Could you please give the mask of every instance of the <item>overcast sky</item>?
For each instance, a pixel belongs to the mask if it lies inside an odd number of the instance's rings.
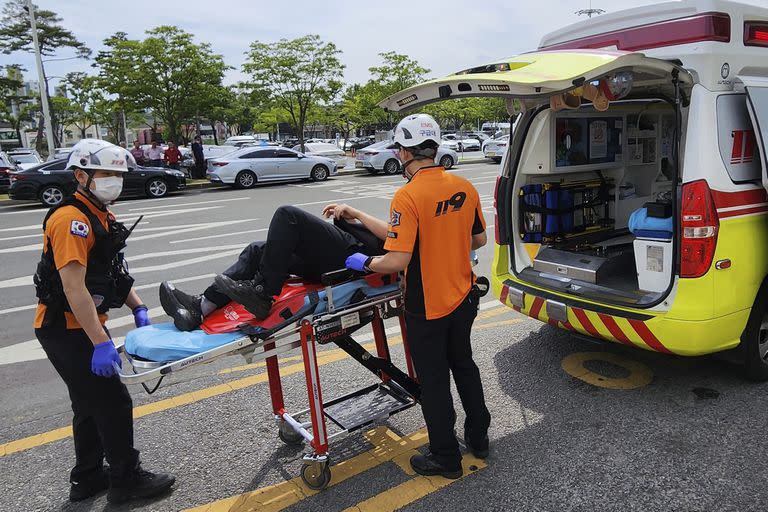
[[[346,66],[345,80],[350,83],[368,80],[368,68],[379,64],[378,53],[392,50],[409,55],[431,70],[430,76],[435,77],[535,49],[542,35],[579,20],[573,12],[589,7],[589,0],[408,0],[366,0],[344,1],[293,0],[268,2],[252,0],[135,0],[37,0],[38,7],[56,11],[63,19],[63,25],[97,53],[105,38],[118,31],[126,31],[131,38],[143,38],[145,30],[160,25],[176,25],[194,34],[197,42],[207,42],[235,69],[227,73],[226,83],[236,83],[242,76],[240,69],[249,44],[256,39],[267,42],[314,33],[326,41],[333,41],[343,52],[341,58]],[[70,71],[91,71],[89,61],[71,60],[46,63],[48,76],[60,76]],[[656,0],[593,0],[593,4],[610,12],[660,2]],[[29,55],[19,53],[7,56],[0,54],[0,64],[20,63],[25,67],[29,78],[36,78],[34,59]],[[69,57],[74,54],[65,48],[58,57]]]

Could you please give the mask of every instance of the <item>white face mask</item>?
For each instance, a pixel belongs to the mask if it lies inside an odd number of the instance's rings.
[[[93,184],[91,191],[96,198],[104,204],[110,204],[118,198],[123,188],[123,177],[102,177],[92,179]]]

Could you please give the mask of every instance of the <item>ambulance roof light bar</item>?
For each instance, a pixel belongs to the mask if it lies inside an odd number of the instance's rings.
[[[744,37],[744,45],[747,46],[768,47],[768,22],[751,22],[745,22]]]
[[[710,12],[687,17],[673,19],[585,37],[551,45],[539,48],[543,50],[589,49],[614,48],[625,51],[635,51],[707,41],[722,42],[731,42],[731,22],[729,14],[717,12]]]

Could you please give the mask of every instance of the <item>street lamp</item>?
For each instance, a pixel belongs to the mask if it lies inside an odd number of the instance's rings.
[[[27,5],[26,10],[29,12],[33,44],[35,53],[38,76],[39,91],[41,100],[44,118],[48,151],[49,156],[54,154],[54,142],[52,125],[47,92],[45,85],[42,60],[39,45],[34,10],[34,6],[31,0],[27,0]]]

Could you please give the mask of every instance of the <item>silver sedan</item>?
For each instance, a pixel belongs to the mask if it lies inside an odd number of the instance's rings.
[[[381,141],[356,151],[355,168],[366,168],[371,174],[378,174],[381,170],[386,174],[398,174],[401,170],[400,162],[398,158],[398,152],[394,143],[391,141]],[[458,154],[454,151],[442,145],[439,146],[435,161],[447,169],[449,169],[458,162]]]
[[[258,183],[280,181],[309,179],[315,181],[321,181],[337,174],[337,166],[336,162],[328,158],[307,155],[285,148],[261,147],[246,147],[239,150],[208,160],[207,174],[210,181],[228,184],[238,188],[251,188]]]

